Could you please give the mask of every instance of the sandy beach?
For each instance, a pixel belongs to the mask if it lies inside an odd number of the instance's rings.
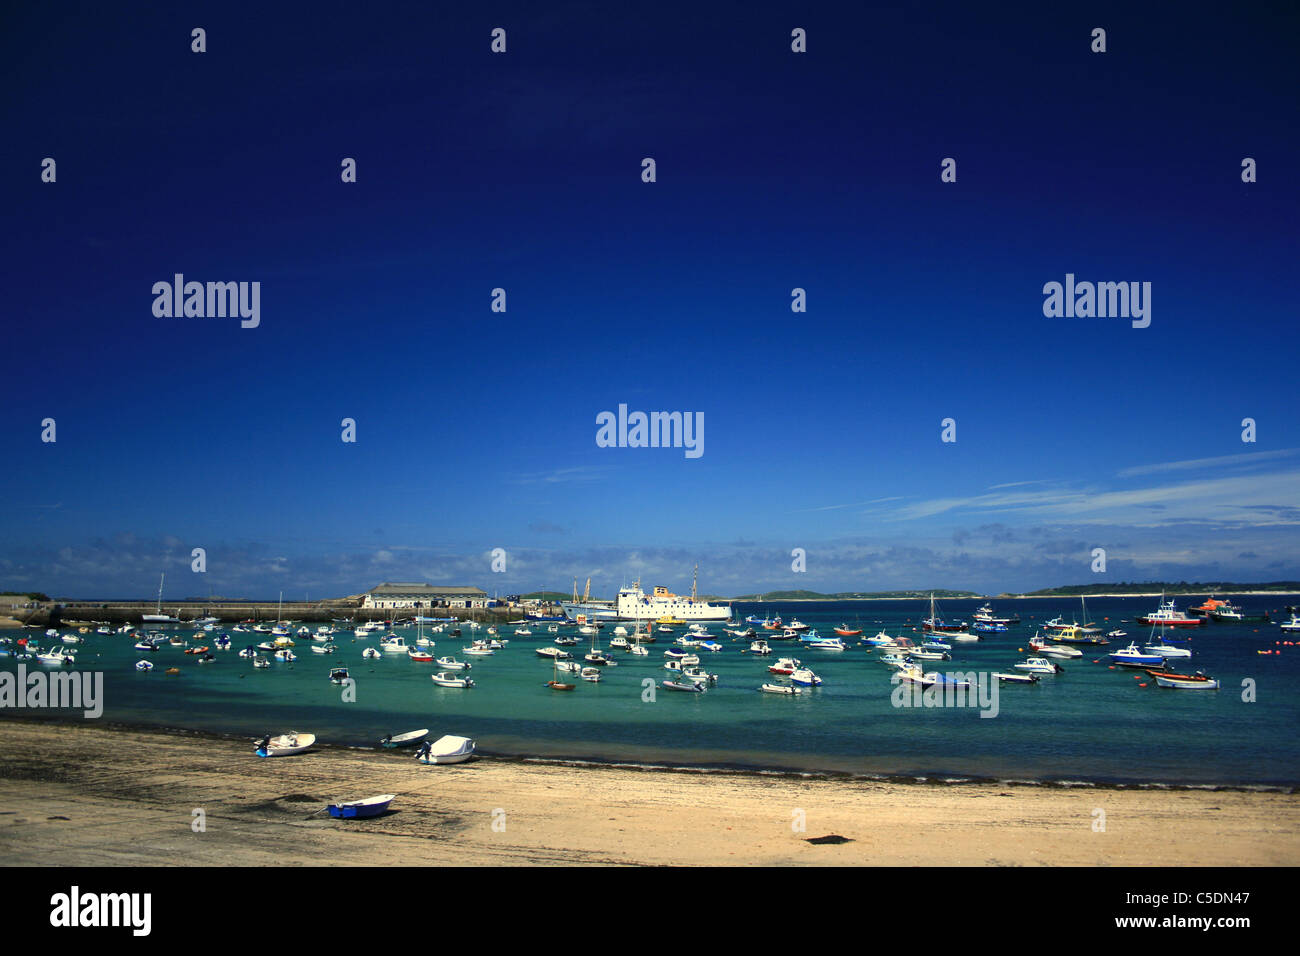
[[[248,741],[90,725],[2,720],[0,724],[0,860],[9,865],[129,866],[320,865],[1057,865],[1248,866],[1300,864],[1300,795],[1235,791],[1079,789],[994,785],[945,786],[569,766],[482,759],[452,767],[422,767],[406,753],[320,748],[300,756],[261,761]],[[370,821],[338,821],[316,812],[331,800],[360,798],[380,793],[397,794],[391,814]],[[1095,830],[1096,810],[1105,811],[1105,831]],[[195,832],[196,810],[202,810],[203,831]]]

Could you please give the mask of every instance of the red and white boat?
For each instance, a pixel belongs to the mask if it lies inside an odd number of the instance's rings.
[[[768,668],[770,673],[790,676],[796,670],[800,668],[801,663],[798,659],[790,658],[781,658],[780,660]]]
[[[1187,627],[1201,627],[1205,622],[1203,618],[1191,617],[1185,613],[1176,610],[1172,599],[1164,603],[1162,594],[1162,603],[1157,611],[1137,618],[1138,624],[1142,626]]]

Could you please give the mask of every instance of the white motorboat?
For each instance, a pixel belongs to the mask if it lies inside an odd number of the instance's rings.
[[[634,656],[649,656],[649,650],[640,644],[631,645],[628,650]]]
[[[445,735],[432,743],[425,742],[417,752],[416,756],[420,763],[428,765],[443,765],[464,762],[474,755],[475,747],[475,740],[466,737],[450,735]]]
[[[765,683],[760,686],[759,691],[766,693],[784,695],[794,695],[802,693],[802,688],[797,686],[769,683]]]
[[[698,665],[684,665],[681,671],[682,677],[699,683],[703,683],[711,686],[717,684],[719,675],[703,671]]]
[[[381,639],[379,643],[379,649],[385,653],[407,653],[408,647],[404,638],[398,635],[391,634]]]
[[[431,676],[432,681],[439,686],[451,688],[472,688],[474,684],[473,680],[469,678],[453,676],[449,673],[445,672],[440,672]]]
[[[749,652],[764,656],[770,655],[771,651],[771,647],[766,640],[761,639],[753,641],[750,645]]]
[[[372,647],[366,647],[362,653],[362,657],[366,659],[377,659],[382,657],[382,654],[376,649]]]
[[[1043,657],[1029,657],[1024,661],[1013,665],[1015,669],[1031,673],[1042,674],[1054,674],[1062,672],[1060,665],[1054,663]]]
[[[332,654],[336,649],[335,645],[331,643],[322,645],[312,644],[311,651],[316,654]]]
[[[271,668],[271,661],[263,657],[256,657],[253,661],[253,666],[260,669]]]
[[[453,656],[445,656],[437,659],[438,665],[449,671],[457,671],[471,669],[472,667],[471,663],[457,661]]]
[[[292,650],[286,648],[282,648],[274,652],[275,659],[282,662],[292,662],[296,660],[296,656]]]
[[[1001,682],[1025,684],[1036,684],[1039,679],[1038,673],[1013,673],[993,672],[992,676]]]
[[[801,662],[795,658],[781,658],[775,664],[771,665],[768,669],[770,673],[789,676],[801,667]]]
[[[475,644],[468,647],[462,647],[462,652],[468,656],[492,656],[496,653],[493,649],[479,644]]]
[[[842,640],[837,637],[830,638],[821,638],[817,640],[803,642],[804,647],[816,649],[841,651],[845,650],[845,646]]]
[[[584,680],[591,682],[599,682],[602,676],[602,672],[600,668],[587,666],[581,668],[579,676]]]
[[[823,682],[821,678],[808,668],[798,668],[790,676],[791,683],[801,686],[820,686]]]
[[[136,662],[135,669],[139,671],[145,671],[152,670],[154,666],[152,662],[143,659]]]
[[[559,660],[566,660],[571,658],[571,654],[556,647],[550,646],[543,646],[535,649],[537,656],[544,658]]]
[[[291,732],[274,737],[267,735],[261,742],[255,752],[260,757],[274,757],[295,754],[306,750],[316,742],[316,735],[308,733]]]

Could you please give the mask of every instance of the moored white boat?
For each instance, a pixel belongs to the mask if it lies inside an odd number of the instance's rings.
[[[441,672],[436,674],[432,675],[432,681],[439,686],[450,688],[473,688],[474,682],[471,678],[454,676],[446,672]]]

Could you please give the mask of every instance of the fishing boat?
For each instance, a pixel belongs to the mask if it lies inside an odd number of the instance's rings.
[[[854,629],[843,623],[838,627],[834,628],[834,632],[837,636],[844,637],[854,637],[861,636],[864,631],[860,628]]]
[[[753,641],[750,645],[749,652],[764,656],[771,654],[771,648],[767,641],[762,639]]]
[[[872,637],[863,639],[860,643],[876,647],[891,647],[895,645],[896,639],[883,630]]]
[[[392,794],[386,794],[360,800],[330,804],[326,807],[330,816],[336,818],[369,818],[381,815],[388,811],[389,806],[396,796]]]
[[[300,753],[311,747],[316,742],[316,735],[308,733],[289,732],[275,737],[268,735],[262,739],[255,752],[260,757],[274,757],[290,755]]]
[[[1108,654],[1113,664],[1120,666],[1137,667],[1145,668],[1146,667],[1163,665],[1165,659],[1162,655],[1145,653],[1137,647],[1135,641],[1126,648]]]
[[[466,737],[451,735],[444,735],[432,743],[425,741],[415,755],[420,763],[428,765],[444,765],[468,761],[475,751],[475,740]]]
[[[379,649],[385,653],[406,653],[409,649],[403,637],[393,634],[389,634],[380,640],[379,645]]]
[[[810,629],[808,625],[796,619],[785,625],[785,629],[793,631],[797,633],[808,631]]]
[[[1072,624],[1055,629],[1053,640],[1063,643],[1080,644],[1102,646],[1110,643],[1107,639],[1096,635],[1087,633],[1080,625]]]
[[[410,647],[407,652],[408,657],[411,661],[418,662],[433,662],[434,658],[432,654],[426,649],[415,647]]]
[[[793,671],[790,675],[790,679],[793,684],[801,686],[820,686],[824,681],[810,669],[806,668],[800,668]]]
[[[1291,632],[1300,631],[1300,616],[1292,612],[1290,620],[1279,624],[1281,630]]]
[[[1161,603],[1157,611],[1137,617],[1137,623],[1142,626],[1160,626],[1182,628],[1201,626],[1205,623],[1203,619],[1185,614],[1176,610],[1174,600],[1164,601],[1162,593]]]
[[[784,695],[790,696],[802,693],[802,688],[797,686],[780,684],[765,683],[760,686],[759,691],[764,693]]]
[[[1193,675],[1179,674],[1152,670],[1147,673],[1155,679],[1156,683],[1161,687],[1176,689],[1209,690],[1218,690],[1219,682],[1215,679],[1208,677],[1199,671]]]
[[[381,747],[388,749],[394,749],[409,746],[424,741],[429,732],[427,728],[395,735],[388,735],[380,740]]]

